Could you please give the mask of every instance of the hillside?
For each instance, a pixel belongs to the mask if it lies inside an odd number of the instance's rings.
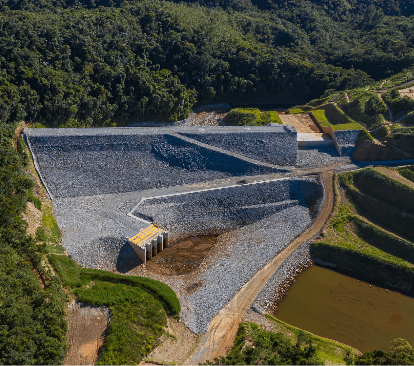
[[[0,38],[0,119],[7,124],[16,120],[36,121],[49,126],[86,126],[123,125],[140,120],[172,121],[186,117],[194,105],[221,102],[239,105],[266,104],[300,104],[321,96],[327,90],[345,90],[365,86],[411,67],[414,63],[413,8],[410,1],[379,2],[347,1],[251,2],[247,0],[193,3],[158,1],[67,1],[5,1],[1,2],[0,26],[2,31]]]

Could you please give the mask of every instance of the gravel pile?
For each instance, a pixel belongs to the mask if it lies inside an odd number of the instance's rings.
[[[170,230],[172,241],[186,236],[219,234],[226,231],[251,224],[293,206],[300,205],[307,207],[306,200],[317,200],[322,197],[322,187],[309,177],[301,179],[285,179],[261,183],[230,187],[225,189],[212,190],[197,192],[181,195],[149,199],[142,202],[132,214],[138,217],[155,223]]]
[[[280,294],[281,291],[286,291],[282,287],[288,279],[295,277],[298,271],[312,263],[310,255],[310,241],[304,243],[291,254],[283,263],[272,278],[266,285],[252,306],[253,310],[260,313],[267,312],[275,299],[276,296]]]
[[[226,125],[222,120],[227,113],[231,110],[231,106],[225,102],[220,104],[210,105],[206,105],[198,107],[189,115],[186,119],[174,122],[157,122],[153,121],[135,122],[127,127],[171,127],[194,126],[213,126]]]
[[[163,132],[162,129],[118,128],[120,129],[94,129],[66,131],[59,129],[25,130],[30,141],[43,177],[53,197],[72,197],[138,191],[152,188],[215,180],[236,176],[249,176],[280,172],[275,168],[256,164],[218,151],[214,151]]]
[[[117,269],[133,268],[141,264],[137,256],[128,243],[128,238],[136,234],[142,229],[149,225],[132,217],[127,216],[128,211],[137,203],[136,194],[129,193],[117,195],[55,199],[53,203],[55,218],[62,232],[62,245],[71,256],[83,267],[108,270]]]
[[[297,158],[297,151],[298,147],[297,138],[297,134],[293,127],[280,125],[268,127],[256,128],[249,134],[236,132],[243,129],[246,130],[250,127],[236,127],[228,127],[227,130],[217,131],[201,130],[194,133],[187,133],[180,133],[192,139],[239,154],[261,161],[272,164],[283,165],[295,165]]]
[[[334,147],[317,147],[315,148],[300,148],[298,151],[298,156],[296,166],[301,168],[306,167],[312,168],[313,167],[320,167],[325,166],[336,163],[341,163],[345,164],[350,163],[349,157],[341,157],[335,149]]]
[[[336,148],[341,156],[352,156],[354,151],[355,151],[356,145],[360,132],[359,130],[340,130],[334,132],[334,144]]]
[[[194,283],[202,284],[194,293],[190,294],[183,299],[183,306],[180,315],[183,322],[194,332],[198,334],[206,331],[210,322],[220,310],[254,274],[289,245],[291,241],[311,223],[307,208],[299,205],[288,208],[255,223],[236,230],[226,235],[227,247],[226,251],[217,256],[210,266],[203,271],[201,275],[194,277]]]

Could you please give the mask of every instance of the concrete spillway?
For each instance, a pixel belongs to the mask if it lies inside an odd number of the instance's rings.
[[[145,263],[147,259],[149,260],[156,255],[165,248],[169,247],[169,237],[168,232],[152,224],[129,239],[129,243],[143,263]]]

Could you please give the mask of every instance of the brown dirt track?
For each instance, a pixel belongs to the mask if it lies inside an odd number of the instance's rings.
[[[225,355],[226,351],[232,346],[241,320],[245,311],[250,308],[252,304],[262,290],[265,285],[272,277],[276,271],[288,256],[303,243],[315,237],[320,231],[328,220],[334,204],[333,181],[333,172],[326,171],[321,176],[324,187],[324,198],[323,207],[311,227],[299,236],[283,251],[268,264],[253,276],[239,291],[233,298],[216,316],[210,323],[209,327],[196,356],[192,360],[188,360],[187,364],[198,364]]]

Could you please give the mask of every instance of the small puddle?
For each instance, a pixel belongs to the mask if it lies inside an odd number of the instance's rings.
[[[198,237],[193,237],[182,240],[176,243],[159,253],[146,263],[146,268],[151,272],[162,275],[181,275],[190,273],[199,267],[205,257],[217,242],[217,236],[200,236]]]
[[[377,287],[322,267],[313,266],[301,274],[289,290],[286,297],[280,304],[274,316],[287,323],[321,336],[339,341],[356,348],[362,352],[380,348],[389,349],[391,345],[391,341],[397,338],[407,339],[410,344],[414,345],[414,299],[396,292]]]

